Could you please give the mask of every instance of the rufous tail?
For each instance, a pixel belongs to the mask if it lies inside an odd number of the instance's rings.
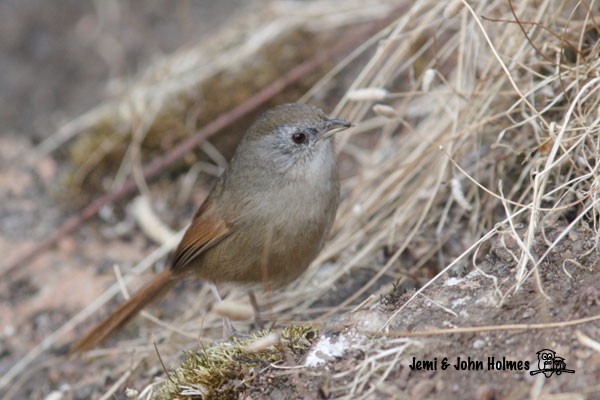
[[[88,350],[98,345],[113,333],[119,329],[151,302],[161,297],[175,284],[177,280],[170,269],[166,269],[158,275],[148,284],[144,288],[137,292],[127,301],[111,314],[87,333],[84,337],[74,344],[70,350],[70,354],[80,353]]]

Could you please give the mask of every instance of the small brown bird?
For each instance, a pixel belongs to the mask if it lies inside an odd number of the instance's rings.
[[[330,119],[317,107],[301,104],[284,104],[264,112],[244,135],[229,165],[197,212],[174,254],[170,268],[157,275],[154,279],[76,343],[71,352],[75,353],[87,350],[97,345],[122,326],[148,304],[164,294],[178,281],[189,274],[211,282],[258,283],[267,282],[275,286],[281,286],[292,281],[303,273],[322,248],[336,215],[339,197],[339,183],[334,145],[334,134],[351,126],[350,122],[338,119]]]

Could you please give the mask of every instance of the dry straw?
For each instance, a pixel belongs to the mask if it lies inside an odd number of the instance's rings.
[[[518,289],[529,276],[535,275],[540,293],[544,293],[542,263],[574,227],[582,228],[597,238],[598,183],[598,151],[600,127],[600,49],[597,6],[583,2],[545,1],[532,6],[530,1],[452,2],[444,11],[444,2],[416,2],[394,25],[337,109],[355,121],[369,121],[378,139],[373,149],[353,150],[360,172],[345,182],[346,195],[340,211],[333,239],[319,260],[336,259],[338,264],[330,282],[320,276],[318,289],[325,293],[343,276],[361,268],[373,268],[374,278],[339,304],[344,306],[357,300],[360,293],[373,293],[373,286],[384,274],[396,278],[401,270],[414,273],[420,265],[435,263],[445,271],[469,260],[482,244],[507,235],[519,246],[514,253],[515,273],[511,289],[496,292],[498,305]],[[391,91],[399,76],[404,78],[404,88],[392,104],[403,121],[378,120],[378,128],[368,111],[375,99],[355,100],[356,88],[382,87]],[[365,398],[385,379],[385,364],[363,362],[356,368],[362,368],[349,387],[339,388],[340,397]],[[388,353],[387,345],[373,343],[375,356],[387,361],[398,352]],[[560,233],[553,241],[545,240],[544,231],[562,220]],[[377,261],[377,253],[388,246],[396,250],[383,266]],[[410,266],[399,262],[401,254],[415,257]],[[413,56],[420,52],[427,55],[421,65]],[[430,79],[435,69],[443,79]],[[315,301],[307,295],[306,310]],[[342,310],[335,308],[326,312],[327,316]],[[389,326],[402,307],[384,325]],[[332,378],[345,381],[341,372]]]

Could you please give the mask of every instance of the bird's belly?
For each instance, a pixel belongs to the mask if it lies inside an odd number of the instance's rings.
[[[338,187],[330,177],[320,179],[313,179],[308,186],[289,185],[281,186],[276,190],[266,190],[259,196],[247,198],[244,209],[238,210],[237,217],[233,224],[233,232],[218,245],[206,252],[195,271],[203,278],[219,282],[250,283],[269,283],[272,287],[289,283],[302,274],[318,254],[323,246],[335,216],[339,194]]]
[[[304,229],[292,229],[288,226],[282,227],[267,223],[251,232],[247,230],[228,236],[221,245],[207,251],[202,259],[200,267],[195,269],[201,277],[218,282],[253,283],[267,282],[273,286],[279,286],[290,282],[303,273],[322,248],[327,230],[321,227],[311,226]]]
[[[265,215],[259,220],[247,221],[239,221],[233,233],[223,240],[220,245],[208,250],[202,258],[200,267],[195,269],[201,277],[219,282],[252,283],[269,283],[270,287],[278,286],[291,282],[304,272],[322,248],[335,215],[337,199],[331,199],[329,210],[313,210],[303,212],[296,207],[296,213],[281,211],[275,212],[273,216]]]

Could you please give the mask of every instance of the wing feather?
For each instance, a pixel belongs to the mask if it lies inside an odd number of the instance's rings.
[[[208,201],[203,204],[196,214],[191,224],[184,235],[174,254],[171,266],[173,272],[183,273],[190,263],[196,260],[206,251],[220,242],[232,232],[231,226],[221,218],[214,216],[210,202]]]

